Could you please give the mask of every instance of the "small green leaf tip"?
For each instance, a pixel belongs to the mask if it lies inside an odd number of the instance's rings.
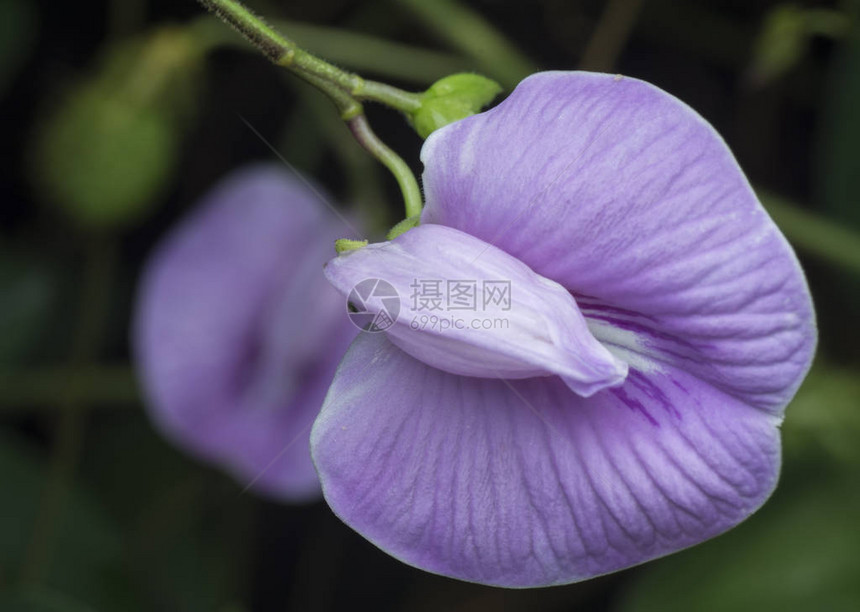
[[[367,245],[369,241],[365,240],[339,239],[335,241],[335,249],[338,255],[342,254],[342,253],[359,249]]]
[[[415,215],[405,219],[396,224],[388,233],[386,237],[388,240],[392,240],[396,238],[414,227],[418,226],[420,222],[420,215]]]
[[[411,114],[412,125],[422,138],[426,138],[434,131],[449,124],[477,113],[494,99],[502,90],[501,85],[490,79],[473,73],[460,73],[445,77],[435,83],[423,94],[421,107]]]

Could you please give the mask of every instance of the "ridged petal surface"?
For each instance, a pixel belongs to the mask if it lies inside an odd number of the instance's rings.
[[[361,334],[354,342],[339,369],[312,433],[312,450],[326,499],[337,515],[379,547],[407,563],[447,576],[494,585],[521,587],[569,583],[627,567],[689,546],[730,528],[760,506],[775,485],[781,458],[776,418],[728,396],[679,370],[647,378],[634,372],[622,388],[604,390],[587,399],[574,394],[557,376],[510,381],[457,376],[426,366],[394,346],[381,334]]]
[[[632,78],[581,72],[545,72],[526,78],[499,107],[453,124],[431,135],[422,152],[427,203],[422,220],[454,227],[482,239],[521,259],[539,274],[568,287],[587,316],[636,335],[638,350],[696,375],[746,401],[778,414],[793,395],[809,366],[816,338],[811,300],[804,276],[789,245],[765,212],[723,140],[703,118],[679,100],[649,84]]]

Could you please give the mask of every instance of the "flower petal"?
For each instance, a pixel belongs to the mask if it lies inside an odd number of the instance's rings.
[[[377,315],[384,309],[394,320],[385,330],[392,342],[419,360],[451,373],[492,378],[522,378],[545,375],[559,375],[576,392],[586,397],[604,388],[621,384],[627,373],[627,364],[616,358],[593,337],[571,294],[562,286],[536,274],[523,263],[491,245],[455,229],[436,225],[421,225],[389,242],[374,244],[340,255],[326,264],[326,277],[345,295],[361,301],[363,309]],[[377,277],[391,285],[381,300],[361,296],[361,282]],[[487,300],[487,288],[505,293],[500,300]],[[430,298],[421,288],[429,283]]]
[[[624,385],[582,399],[555,377],[510,381],[461,377],[429,367],[392,345],[382,334],[361,334],[353,343],[339,369],[311,435],[312,452],[328,503],[339,517],[379,547],[406,563],[440,574],[493,585],[523,587],[570,583],[627,567],[700,542],[737,524],[762,504],[776,483],[780,459],[777,418],[747,405],[677,369],[646,377],[633,370]]]
[[[629,333],[626,348],[687,371],[744,400],[779,414],[808,370],[816,339],[811,301],[803,274],[790,247],[762,208],[725,143],[706,121],[681,101],[647,83],[626,77],[580,72],[547,72],[528,77],[500,106],[437,131],[426,141],[422,154],[427,202],[422,221],[452,226],[484,240],[521,259],[537,273],[558,282],[573,292],[585,316]]]
[[[208,195],[198,209],[161,244],[147,265],[138,295],[133,343],[152,418],[169,437],[198,456],[228,468],[244,486],[252,483],[256,491],[287,500],[317,496],[320,487],[308,453],[309,431],[341,354],[355,334],[342,312],[342,301],[320,272],[342,227],[329,216],[311,191],[278,167],[257,167],[238,172]]]

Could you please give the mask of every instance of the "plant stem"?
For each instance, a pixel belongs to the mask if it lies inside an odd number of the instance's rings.
[[[377,137],[371,128],[364,113],[361,103],[315,75],[303,74],[303,78],[324,92],[333,100],[352,133],[361,146],[379,161],[388,168],[398,182],[404,201],[406,217],[420,215],[423,203],[421,193],[414,175],[404,160]]]
[[[320,104],[320,94],[311,88],[290,80],[290,84],[300,99],[302,110],[293,116],[298,126],[288,131],[293,150],[304,151],[307,146],[307,138],[301,125],[313,125],[320,135],[332,144],[334,153],[343,165],[348,183],[351,187],[349,191],[354,197],[357,209],[365,223],[365,228],[373,233],[384,234],[391,224],[386,209],[377,205],[384,200],[380,173],[375,161],[352,136],[349,132],[343,130],[340,122]]]
[[[370,71],[396,80],[413,82],[421,86],[426,86],[448,75],[469,70],[474,65],[458,54],[432,50],[369,35],[335,28],[283,20],[271,20],[272,26],[302,47],[312,49],[321,56],[337,63],[354,69]],[[232,46],[248,49],[253,47],[243,38],[238,37],[213,16],[204,15],[190,22],[188,27],[206,50]]]
[[[364,79],[360,79],[352,93],[356,98],[382,103],[407,113],[413,112],[419,109],[422,103],[422,95],[411,92],[408,92],[384,83]]]
[[[389,85],[364,79],[356,74],[345,71],[301,49],[236,0],[198,0],[201,4],[233,27],[277,65],[285,67],[326,94],[331,99],[361,145],[389,169],[395,177],[401,189],[407,217],[421,214],[422,200],[417,181],[406,163],[377,137],[368,124],[361,101],[366,100],[379,102],[408,114],[421,107],[421,94],[404,91]]]
[[[334,103],[340,113],[341,119],[347,121],[355,117],[364,113],[363,105],[355,98],[329,81],[310,73],[297,73],[298,76],[321,91],[328,96],[330,100]]]
[[[404,198],[405,210],[407,218],[420,215],[422,208],[422,196],[416,180],[408,166],[400,157],[379,139],[371,129],[364,114],[353,117],[347,122],[350,129],[358,142],[388,168],[397,180]]]
[[[267,56],[273,63],[287,68],[301,76],[310,75],[335,85],[357,99],[375,101],[407,113],[413,111],[420,105],[421,98],[420,94],[399,89],[382,83],[366,80],[356,74],[341,69],[299,48],[297,44],[280,33],[236,0],[199,0],[200,3],[230,25]]]

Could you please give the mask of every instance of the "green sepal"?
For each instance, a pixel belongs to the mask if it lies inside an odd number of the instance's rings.
[[[345,252],[356,250],[368,245],[368,240],[339,239],[335,241],[335,249],[338,255],[339,255]]]
[[[501,86],[493,80],[477,74],[467,73],[460,73],[445,77],[434,84],[422,94],[421,107],[412,113],[410,117],[414,128],[424,139],[434,131],[449,124],[478,113],[502,91]]]

